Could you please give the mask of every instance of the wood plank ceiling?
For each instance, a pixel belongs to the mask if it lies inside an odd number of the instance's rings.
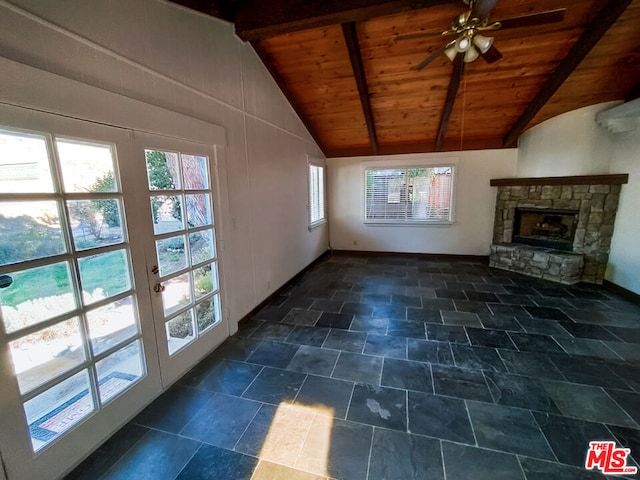
[[[605,101],[630,99],[640,96],[640,0],[562,0],[501,0],[489,18],[496,20],[566,7],[565,19],[558,23],[490,32],[504,58],[490,65],[480,59],[466,65],[442,141],[435,145],[454,65],[443,54],[421,71],[411,69],[446,42],[440,36],[396,41],[395,37],[416,32],[444,30],[466,7],[461,1],[441,0],[406,1],[356,0],[309,2],[302,0],[273,0],[259,4],[257,0],[178,0],[180,4],[235,21],[237,34],[252,44],[328,157],[400,153],[486,149],[514,146],[518,135],[524,130],[552,117],[578,108]]]

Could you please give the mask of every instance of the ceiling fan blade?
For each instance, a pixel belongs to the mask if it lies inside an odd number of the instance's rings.
[[[444,109],[443,110],[435,144],[435,151],[441,151],[444,139],[461,81],[464,71],[465,64],[464,61],[464,54],[459,53],[455,58],[453,62],[454,69],[450,81],[447,92]]]
[[[443,53],[450,44],[446,44],[435,51],[419,64],[411,68],[414,70],[418,70],[417,71],[421,70],[434,60]]]
[[[566,9],[563,8],[539,13],[510,18],[500,21],[501,25],[501,29],[516,28],[561,22],[564,20]]]
[[[496,47],[492,45],[487,52],[481,54],[483,58],[487,63],[491,64],[496,62],[500,60],[503,56],[499,50]]]
[[[478,0],[474,7],[474,15],[481,19],[487,18],[495,7],[499,0]]]
[[[403,35],[399,35],[393,39],[397,41],[401,40],[405,40],[419,38],[438,37],[452,34],[447,31],[443,32],[423,32]]]

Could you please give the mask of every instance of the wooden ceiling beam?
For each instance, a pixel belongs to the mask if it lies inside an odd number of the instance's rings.
[[[369,137],[372,155],[378,155],[378,144],[374,121],[367,84],[366,75],[364,70],[356,26],[355,22],[342,23],[342,30],[347,47],[355,79],[357,84],[360,99]]]
[[[230,4],[223,0],[170,0],[174,3],[193,10],[227,21],[232,22],[234,21],[234,14],[233,9]]]
[[[299,0],[247,0],[238,3],[235,9],[235,18],[236,34],[245,41],[259,40],[286,33],[331,25],[362,21],[372,18],[396,14],[412,10],[426,8],[438,5],[457,3],[461,0],[321,0],[317,1]]]
[[[455,102],[464,70],[464,54],[459,53],[455,58],[453,63],[454,67],[448,88],[445,103],[435,143],[434,150],[437,152],[442,150],[444,139],[451,115]]]
[[[301,107],[297,99],[292,93],[284,80],[278,71],[271,57],[258,41],[250,43],[259,57],[290,104],[311,135],[322,152],[326,157],[326,147],[320,139],[314,127]]]
[[[503,147],[507,148],[516,146],[518,138],[530,122],[551,98],[621,15],[633,0],[608,0],[585,30],[566,56],[538,92],[536,96],[511,128],[503,139]]]

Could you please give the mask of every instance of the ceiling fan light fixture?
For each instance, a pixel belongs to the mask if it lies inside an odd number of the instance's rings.
[[[465,53],[464,58],[464,62],[467,63],[473,62],[475,60],[479,57],[479,53],[477,49],[475,47],[471,46]]]
[[[458,53],[458,52],[453,44],[451,46],[447,48],[444,52],[444,53],[450,61],[454,61]]]
[[[455,42],[454,49],[459,53],[463,53],[467,51],[473,46],[472,44],[472,40],[469,36],[465,35],[461,35]]]
[[[491,47],[493,45],[494,39],[493,37],[486,37],[479,34],[476,34],[473,39],[473,44],[479,49],[482,54],[486,53]]]

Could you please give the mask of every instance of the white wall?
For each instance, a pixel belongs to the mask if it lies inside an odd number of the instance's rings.
[[[622,186],[619,208],[617,215],[609,260],[605,278],[610,281],[640,295],[640,207],[640,131],[614,134],[596,124],[595,117],[598,112],[611,108],[621,102],[609,102],[572,111],[551,119],[527,131],[519,140],[517,177],[535,177],[629,173],[629,183]]]
[[[608,131],[598,126],[595,121],[596,114],[618,104],[620,102],[611,102],[583,108],[557,116],[530,129],[518,138],[518,150],[517,177],[573,176],[605,174],[609,172],[610,153],[612,146],[612,139]]]
[[[496,193],[496,189],[489,186],[490,178],[512,177],[515,173],[517,149],[506,149],[435,154],[420,154],[367,157],[337,158],[327,159],[328,173],[330,243],[332,249],[349,250],[443,254],[488,255],[492,238]],[[382,226],[364,225],[363,220],[364,180],[362,162],[375,162],[390,166],[400,166],[415,160],[422,160],[425,165],[436,164],[456,163],[454,224],[449,226]]]
[[[160,0],[73,0],[45,2],[37,0],[0,1],[0,56],[221,126],[226,129],[227,145],[225,153],[229,199],[228,215],[231,232],[225,232],[227,250],[222,259],[226,267],[225,286],[233,333],[237,321],[271,293],[327,249],[328,240],[327,227],[307,230],[307,154],[323,156],[314,142],[250,46],[236,38],[231,25]],[[3,77],[2,82],[17,82],[21,80]]]

